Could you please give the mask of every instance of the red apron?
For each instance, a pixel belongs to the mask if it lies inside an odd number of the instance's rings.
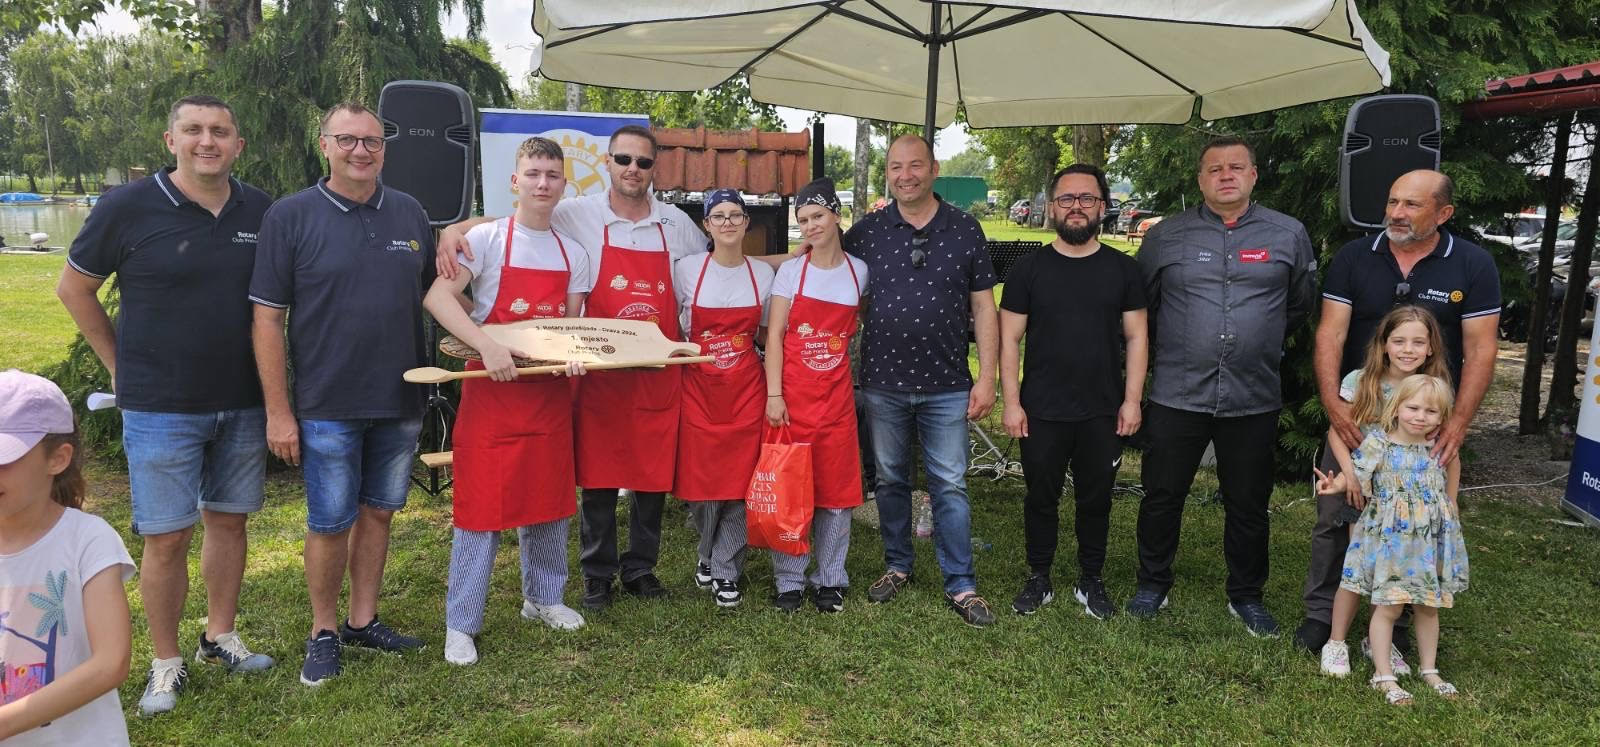
[[[454,472],[454,523],[457,528],[476,531],[495,531],[563,519],[576,511],[570,385],[564,378],[545,375],[500,382],[482,378],[463,380],[459,410],[453,432]],[[558,234],[556,240],[567,270],[555,271],[513,267],[510,261],[515,218],[509,220],[497,295],[484,323],[502,323],[563,316],[571,266]],[[481,361],[468,361],[467,369],[483,369]]]
[[[712,308],[698,306],[698,297],[707,268],[712,261],[708,252],[699,275],[691,303],[690,341],[699,343],[703,354],[716,356],[715,362],[685,366],[674,495],[683,500],[743,500],[759,453],[765,405],[764,371],[753,344],[761,319],[761,301],[753,269],[745,259],[755,304],[749,306]]]
[[[665,492],[672,488],[679,415],[681,379],[680,365],[660,368],[598,371],[579,380],[574,436],[577,447],[577,483],[586,488],[625,488],[646,492]],[[587,298],[586,315],[593,317],[648,320],[657,324],[668,339],[681,340],[664,229],[657,225],[662,241],[662,251],[638,251],[610,244],[609,227],[605,227],[595,286]]]
[[[782,389],[794,442],[811,442],[815,507],[832,509],[853,508],[863,502],[861,465],[848,349],[850,339],[856,332],[858,303],[846,305],[803,296],[809,256],[803,266],[783,337]],[[845,260],[859,297],[859,282],[847,256]]]

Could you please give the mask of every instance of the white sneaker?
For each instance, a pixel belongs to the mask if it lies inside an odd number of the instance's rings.
[[[579,613],[563,604],[541,605],[525,600],[521,613],[524,618],[543,622],[553,629],[562,630],[575,630],[585,626],[585,620]]]
[[[1333,641],[1329,640],[1321,649],[1321,670],[1324,674],[1341,678],[1347,676],[1351,671],[1348,647],[1344,641]]]
[[[473,636],[451,629],[447,628],[444,645],[444,657],[446,661],[452,664],[465,666],[477,663],[478,657]]]
[[[1390,663],[1393,674],[1397,676],[1409,676],[1412,670],[1404,660],[1397,646],[1390,645]],[[1361,645],[1362,654],[1370,661],[1373,657],[1369,639],[1363,638]]]

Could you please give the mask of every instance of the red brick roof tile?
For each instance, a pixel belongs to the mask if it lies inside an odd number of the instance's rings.
[[[670,128],[652,128],[658,142],[657,161],[653,174],[653,187],[658,190],[704,191],[721,188],[734,188],[750,194],[776,193],[783,196],[793,196],[801,186],[810,181],[810,132],[764,132],[754,129],[739,131],[709,131],[702,127],[690,129]]]

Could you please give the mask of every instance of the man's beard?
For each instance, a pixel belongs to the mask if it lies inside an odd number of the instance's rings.
[[[1436,229],[1432,230],[1419,230],[1415,224],[1403,226],[1398,226],[1386,223],[1386,233],[1391,243],[1402,244],[1416,243],[1428,239],[1436,233]]]
[[[1096,237],[1099,231],[1099,226],[1097,222],[1088,219],[1086,215],[1076,214],[1085,218],[1086,222],[1083,226],[1075,226],[1067,222],[1071,215],[1056,225],[1056,232],[1063,241],[1070,245],[1084,245]]]

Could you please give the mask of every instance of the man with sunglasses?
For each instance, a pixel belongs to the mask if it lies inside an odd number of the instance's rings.
[[[1148,355],[1145,288],[1139,262],[1097,240],[1110,192],[1103,172],[1090,164],[1074,164],[1056,172],[1049,208],[1058,236],[1046,247],[1019,258],[1010,271],[1001,303],[1001,380],[1004,427],[1010,436],[1021,439],[1021,456],[1027,488],[1023,509],[1027,564],[1032,572],[1011,606],[1017,614],[1033,614],[1055,597],[1051,575],[1057,545],[1060,500],[1069,463],[1073,477],[1079,577],[1071,592],[1088,616],[1104,621],[1117,612],[1102,580],[1115,478],[1122,457],[1123,439],[1138,431]]]
[[[996,619],[987,602],[977,594],[965,476],[968,453],[967,420],[984,417],[993,407],[998,346],[998,318],[992,290],[996,280],[981,227],[974,218],[932,192],[939,168],[930,144],[918,135],[904,135],[891,142],[885,166],[894,202],[857,220],[845,236],[846,250],[869,264],[869,304],[864,312],[861,379],[878,481],[876,495],[887,570],[868,588],[868,600],[882,604],[894,598],[910,580],[913,560],[911,487],[914,480],[913,437],[921,444],[933,512],[935,555],[944,574],[944,589],[949,606],[969,625],[985,628]],[[967,363],[969,319],[975,329],[980,373],[974,382]]]
[[[1445,360],[1457,388],[1456,407],[1436,438],[1433,454],[1444,464],[1455,457],[1493,375],[1501,300],[1499,278],[1494,258],[1483,248],[1442,228],[1453,215],[1453,183],[1447,175],[1433,170],[1415,170],[1398,177],[1389,190],[1383,231],[1349,242],[1335,254],[1324,277],[1320,320],[1316,333],[1314,364],[1320,398],[1334,430],[1350,449],[1359,445],[1362,436],[1351,418],[1351,405],[1338,395],[1342,376],[1362,366],[1365,351],[1383,317],[1396,305],[1413,304],[1428,309],[1439,323],[1445,342]],[[1319,501],[1318,521],[1313,533],[1311,560],[1304,591],[1306,618],[1295,634],[1296,644],[1318,652],[1329,636],[1332,604],[1348,538],[1344,527],[1334,522],[1343,501]],[[1396,635],[1395,642],[1409,641],[1408,636]]]
[[[308,511],[304,566],[313,615],[300,681],[314,687],[341,672],[341,646],[357,646],[398,653],[419,649],[423,641],[394,631],[376,617],[393,513],[406,505],[412,463],[423,412],[423,388],[403,381],[401,373],[426,361],[421,300],[433,277],[433,232],[419,201],[380,182],[385,153],[383,129],[375,113],[359,103],[342,103],[330,109],[321,119],[320,146],[330,172],[314,186],[276,202],[264,217],[249,297],[255,303],[253,343],[266,404],[268,448],[291,466],[303,464]],[[340,622],[337,606],[347,569],[350,582],[348,615]],[[294,373],[292,408],[286,372],[292,358]],[[283,329],[288,316],[288,349]]]
[[[1163,220],[1148,234],[1137,256],[1146,276],[1153,344],[1152,380],[1144,415],[1146,444],[1141,477],[1146,491],[1137,521],[1138,587],[1126,608],[1134,618],[1153,619],[1168,603],[1184,507],[1207,443],[1214,444],[1218,478],[1225,511],[1224,552],[1227,568],[1227,608],[1252,636],[1277,636],[1278,625],[1261,598],[1268,573],[1268,500],[1273,489],[1278,415],[1282,405],[1280,370],[1286,336],[1308,316],[1314,302],[1316,254],[1302,223],[1250,200],[1257,176],[1253,149],[1242,139],[1220,136],[1202,147],[1197,178],[1203,204]]]
[[[581,382],[574,420],[574,445],[577,458],[577,483],[582,487],[580,564],[585,580],[584,607],[597,611],[610,605],[614,592],[613,579],[620,579],[623,591],[644,599],[664,598],[668,591],[654,573],[659,554],[665,494],[673,484],[680,405],[681,367],[669,366],[659,370],[609,371]],[[669,339],[682,340],[671,269],[673,260],[707,251],[707,237],[682,210],[655,197],[650,187],[658,144],[648,127],[627,124],[611,134],[606,167],[611,187],[605,192],[560,201],[552,216],[553,227],[580,242],[595,270],[594,287],[586,301],[584,316],[655,321]],[[441,235],[438,270],[447,279],[456,273],[456,253],[473,257],[463,232],[487,218],[473,218],[446,228]],[[630,489],[629,549],[618,557],[616,510],[620,489]]]

